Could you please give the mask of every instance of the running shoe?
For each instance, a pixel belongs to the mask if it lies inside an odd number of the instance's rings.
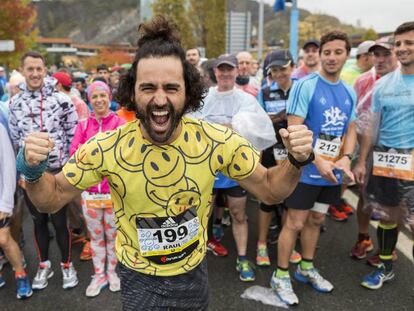
[[[268,254],[268,250],[266,246],[267,245],[261,245],[257,247],[256,265],[257,264],[258,266],[265,267],[270,266],[270,260]]]
[[[92,279],[86,290],[86,293],[85,293],[87,297],[95,297],[99,295],[102,289],[103,289],[108,286],[108,281],[107,277],[104,274],[100,275],[96,274],[92,276]]]
[[[371,257],[367,260],[367,264],[373,267],[378,268],[382,265],[382,263],[379,257],[379,252],[376,253],[376,254]],[[394,250],[392,254],[392,261],[394,262],[398,259],[396,250]]]
[[[115,271],[111,272],[108,272],[107,277],[109,284],[109,290],[113,292],[117,292],[120,291],[121,288],[120,283],[120,279]]]
[[[373,244],[371,238],[370,238],[367,240],[357,241],[353,248],[351,249],[350,256],[357,259],[361,259],[366,258],[368,252],[370,252],[374,249]]]
[[[278,298],[287,305],[290,306],[297,305],[299,302],[298,298],[294,292],[292,287],[291,280],[289,276],[283,277],[276,277],[276,272],[273,272],[270,282],[270,284],[271,288],[275,290],[275,293]]]
[[[54,273],[51,269],[51,264],[49,260],[48,261],[42,262],[40,263],[35,277],[33,280],[32,284],[32,288],[35,290],[40,290],[46,288],[48,284],[48,279],[50,279],[54,274]]]
[[[334,288],[332,284],[321,276],[318,271],[318,270],[314,268],[306,270],[301,270],[300,266],[298,266],[297,269],[294,274],[295,279],[300,282],[307,284],[310,284],[313,288],[319,292],[326,293],[327,293],[331,292]]]
[[[17,298],[20,299],[29,298],[33,293],[32,288],[30,284],[30,282],[27,276],[23,276],[25,277],[20,277],[16,278],[16,284]]]
[[[221,224],[214,224],[212,229],[213,231],[213,235],[218,242],[220,242],[223,236],[224,236],[224,232]]]
[[[213,237],[214,238],[209,239],[207,243],[207,250],[211,251],[215,256],[223,257],[228,255],[228,250],[220,243]]]
[[[355,212],[353,207],[348,204],[345,200],[342,200],[342,202],[339,206],[339,211],[341,211],[343,212],[348,216],[352,215]]]
[[[294,249],[293,250],[290,256],[289,261],[290,263],[295,264],[299,264],[301,262],[302,258],[301,254]]]
[[[382,265],[376,269],[371,273],[363,278],[361,285],[362,286],[366,288],[374,290],[379,289],[383,286],[383,284],[390,281],[394,279],[395,276],[393,270],[389,271],[385,271],[385,267]]]
[[[238,258],[236,264],[236,269],[239,273],[240,280],[246,282],[253,281],[255,280],[255,276],[253,268],[251,263],[247,260],[238,261],[240,260]]]
[[[329,213],[330,217],[336,221],[341,222],[346,221],[348,218],[348,216],[343,212],[337,209],[337,207],[333,205],[330,205],[328,211],[328,215]]]
[[[5,286],[6,283],[5,282],[4,277],[3,279],[2,275],[0,275],[0,287],[1,289],[4,285]]]
[[[92,258],[92,252],[90,244],[90,241],[86,240],[85,240],[80,256],[80,260],[85,261],[91,260]]]
[[[62,285],[63,289],[67,289],[74,288],[78,283],[77,272],[74,267],[72,262],[68,263],[61,263],[61,268],[63,280]]]

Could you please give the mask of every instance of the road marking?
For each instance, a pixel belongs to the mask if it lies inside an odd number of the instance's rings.
[[[413,243],[411,238],[406,232],[400,231],[398,238],[397,248],[406,258],[412,262],[414,262],[414,260],[412,256],[412,251]],[[346,190],[343,197],[344,197],[349,204],[356,210],[356,208],[358,201],[358,196],[350,190]],[[378,222],[376,221],[370,221],[370,225],[374,227],[376,229],[378,226]],[[410,232],[411,232],[410,228],[405,223],[406,229]]]

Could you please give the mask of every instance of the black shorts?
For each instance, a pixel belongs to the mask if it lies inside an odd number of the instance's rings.
[[[370,200],[381,205],[385,207],[399,207],[404,200],[407,205],[408,209],[410,213],[414,213],[414,181],[409,181],[398,179],[379,176],[374,176],[371,172],[366,188],[367,195]]]
[[[213,188],[213,194],[217,196],[222,195],[226,195],[230,197],[236,197],[238,198],[247,196],[247,191],[243,189],[243,188],[239,186],[234,186],[236,187],[226,188]]]
[[[0,229],[3,228],[9,227],[11,222],[11,217],[6,217],[0,220]]]
[[[139,310],[163,311],[172,310],[198,310],[203,311],[208,309],[209,295],[208,281],[207,262],[205,258],[196,268],[184,274],[164,277],[143,274],[132,270],[119,263],[121,284],[121,290],[122,310],[126,311]]]
[[[306,210],[311,210],[316,202],[325,204],[334,205],[339,205],[341,196],[341,185],[331,186],[316,186],[303,183],[299,183],[293,192],[285,201],[286,206],[291,209]]]

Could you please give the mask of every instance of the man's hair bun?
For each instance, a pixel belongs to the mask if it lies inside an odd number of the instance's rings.
[[[168,41],[172,43],[176,43],[181,44],[180,34],[178,28],[175,23],[171,21],[166,17],[162,15],[157,15],[149,21],[141,24],[138,29],[138,40],[137,42],[138,48],[143,46],[146,43],[152,41]]]

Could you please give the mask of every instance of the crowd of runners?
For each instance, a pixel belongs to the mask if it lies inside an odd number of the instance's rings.
[[[106,286],[113,292],[121,291],[123,310],[170,310],[175,309],[208,310],[209,295],[205,255],[208,250],[217,256],[228,256],[227,246],[222,244],[223,226],[231,226],[237,253],[236,267],[241,282],[255,282],[255,267],[265,267],[276,261],[278,267],[268,277],[274,294],[287,305],[297,305],[299,301],[292,286],[289,265],[296,265],[292,279],[311,285],[317,292],[330,293],[335,288],[316,267],[314,260],[320,233],[326,230],[325,217],[344,222],[354,212],[358,220],[358,230],[350,256],[358,261],[367,258],[373,273],[360,277],[362,287],[376,290],[395,278],[393,267],[397,258],[395,250],[400,227],[406,224],[414,231],[414,21],[401,24],[391,36],[360,43],[356,50],[356,60],[350,60],[351,44],[346,32],[332,31],[304,42],[298,62],[288,50],[281,48],[269,51],[261,64],[247,51],[222,55],[214,59],[202,59],[198,48],[182,49],[176,25],[159,16],[140,26],[137,51],[130,70],[104,63],[91,72],[62,68],[52,71],[39,52],[29,51],[22,56],[20,68],[0,70],[0,270],[14,269],[16,284],[6,284],[0,273],[0,286],[16,286],[17,298],[22,299],[46,288],[51,277],[61,276],[63,289],[75,288],[79,283],[71,249],[74,244],[82,243],[81,261],[92,260],[91,280],[84,294],[96,298]],[[240,115],[254,117],[264,115],[273,128],[274,142],[260,149],[242,133],[256,130],[234,131]],[[35,243],[38,259],[36,275],[27,275],[23,249],[25,243]],[[252,227],[245,216],[248,195],[257,200],[258,227]],[[347,186],[357,184],[359,199],[356,211],[342,197]],[[255,258],[247,258],[247,240],[252,231],[258,236]],[[54,268],[49,257],[50,244],[55,241],[60,252],[60,263]],[[35,234],[22,230],[23,213],[30,213]],[[370,219],[379,220],[376,239],[368,234]],[[271,258],[268,252],[268,243],[277,243],[277,258]]]

